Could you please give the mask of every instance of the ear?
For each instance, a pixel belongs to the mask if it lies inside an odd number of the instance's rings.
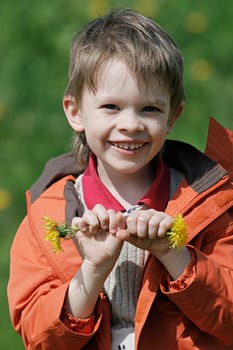
[[[82,123],[82,119],[81,117],[80,110],[74,97],[69,95],[65,95],[63,99],[63,108],[68,121],[68,122],[73,129],[75,131],[80,132],[84,131],[84,127]]]
[[[186,102],[182,101],[175,115],[171,116],[168,122],[168,128],[167,133],[171,132],[172,129],[175,123],[178,119],[182,113],[184,109],[185,103]]]

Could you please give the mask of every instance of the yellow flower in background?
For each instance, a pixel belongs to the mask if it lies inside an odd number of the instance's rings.
[[[157,15],[159,11],[159,6],[157,2],[158,1],[152,0],[137,0],[134,5],[133,8],[140,13],[144,14],[143,15],[151,17]]]
[[[193,63],[190,67],[190,74],[193,80],[202,81],[206,81],[210,79],[213,74],[214,70],[214,67],[212,63],[206,60],[202,59],[201,59],[194,62]]]
[[[3,119],[4,115],[5,115],[6,109],[4,104],[0,102],[0,119]]]
[[[110,10],[110,6],[108,1],[106,0],[89,0],[87,3],[87,11],[88,15],[92,18],[94,18],[97,16],[102,15]]]
[[[184,26],[187,32],[194,33],[202,33],[207,30],[208,24],[208,20],[205,14],[204,14],[200,12],[190,12],[185,18],[184,22]]]
[[[44,227],[45,227],[46,232],[45,241],[47,241],[51,243],[52,249],[54,253],[57,253],[64,250],[63,249],[61,243],[61,238],[68,239],[72,237],[75,233],[75,232],[71,227],[71,226],[65,223],[66,224],[58,224],[56,221],[46,216],[43,219],[45,223]]]
[[[186,244],[187,238],[187,227],[182,215],[180,214],[178,214],[174,219],[174,221],[170,231],[167,232],[168,238],[170,245],[171,248],[175,249],[179,249]]]
[[[10,206],[11,202],[11,196],[9,192],[7,190],[3,189],[0,188],[0,211],[2,211],[6,209]]]

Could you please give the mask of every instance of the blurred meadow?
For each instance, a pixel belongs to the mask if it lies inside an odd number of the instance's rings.
[[[38,1],[20,0],[0,0],[0,7],[0,144],[0,216],[1,230],[0,237],[1,243],[0,266],[0,307],[1,311],[0,330],[0,350],[19,350],[24,348],[20,339],[13,330],[9,318],[6,291],[9,269],[9,249],[17,227],[25,214],[25,206],[24,193],[39,176],[47,159],[71,150],[72,132],[68,126],[63,113],[61,100],[67,80],[68,57],[72,39],[76,31],[89,20],[112,9],[123,8],[132,8],[155,19],[169,32],[183,52],[185,63],[185,72],[186,106],[182,117],[177,123],[170,137],[190,142],[200,149],[204,150],[209,116],[213,115],[217,120],[228,128],[233,129],[233,63],[232,27],[233,9],[231,0],[220,1],[214,0],[210,1],[172,0],[75,0]]]

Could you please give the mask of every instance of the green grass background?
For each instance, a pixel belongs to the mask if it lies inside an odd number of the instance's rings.
[[[233,51],[232,38],[232,21],[233,13],[231,0],[192,1],[186,0],[131,0],[126,1],[114,0],[80,0],[28,1],[0,0],[0,161],[0,241],[1,245],[0,264],[0,308],[1,312],[0,329],[0,350],[23,349],[22,342],[12,329],[9,318],[6,291],[9,269],[9,249],[16,230],[25,213],[24,191],[36,180],[48,158],[70,150],[72,134],[63,114],[61,101],[67,78],[68,55],[73,35],[85,23],[92,18],[110,9],[130,7],[136,9],[158,21],[173,37],[182,51],[185,59],[185,71],[186,107],[182,117],[177,123],[171,137],[190,142],[200,149],[204,149],[209,115],[214,115],[216,119],[227,127],[233,129],[232,111],[233,107],[232,70]]]

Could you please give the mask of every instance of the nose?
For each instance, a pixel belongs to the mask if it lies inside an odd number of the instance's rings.
[[[118,129],[124,132],[134,133],[136,132],[140,132],[144,130],[144,126],[140,116],[136,111],[130,110],[128,110],[120,113],[122,114],[119,116],[118,125]]]

